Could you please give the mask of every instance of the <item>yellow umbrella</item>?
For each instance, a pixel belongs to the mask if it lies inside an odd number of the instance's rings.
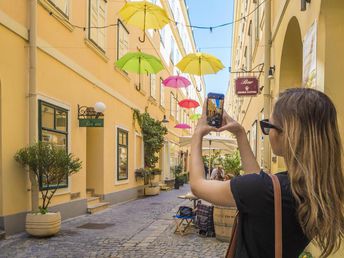
[[[220,60],[214,56],[209,54],[203,53],[193,53],[186,56],[176,65],[182,72],[201,76],[205,74],[214,74],[223,69],[225,67],[224,66]]]
[[[137,2],[129,2],[125,4],[123,8],[119,12],[119,14],[124,21],[129,24],[136,26],[144,30],[148,29],[160,29],[164,27],[170,21],[167,14],[165,10],[157,5],[144,1],[139,1]],[[139,39],[141,42],[145,42],[145,32],[143,40]]]

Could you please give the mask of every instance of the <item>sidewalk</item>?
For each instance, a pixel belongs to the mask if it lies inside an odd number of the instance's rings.
[[[163,192],[157,196],[140,199],[117,205],[110,206],[110,208],[99,213],[77,217],[63,222],[61,232],[54,237],[42,239],[33,238],[24,233],[9,237],[5,240],[0,241],[0,257],[115,257],[201,257],[224,257],[228,243],[223,243],[213,238],[206,238],[199,236],[196,232],[183,236],[174,234],[174,224],[172,217],[180,204],[192,206],[192,202],[176,198],[189,191],[189,186],[185,185],[178,190]],[[80,228],[81,225],[88,228]],[[95,223],[90,225],[86,223]]]

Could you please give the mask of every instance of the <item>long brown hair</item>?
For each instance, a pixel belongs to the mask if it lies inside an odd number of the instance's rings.
[[[337,120],[337,113],[335,107],[330,98],[320,91],[306,88],[297,88],[284,91],[276,102],[273,113],[274,121],[283,128],[283,138],[284,156],[291,184],[291,189],[297,204],[297,213],[299,222],[304,232],[309,239],[314,241],[322,250],[321,257],[326,257],[339,248],[344,234],[344,179],[342,167],[343,155]]]

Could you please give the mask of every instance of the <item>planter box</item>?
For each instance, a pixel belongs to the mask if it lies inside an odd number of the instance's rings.
[[[44,237],[51,236],[56,234],[60,231],[61,223],[61,217],[60,212],[56,213],[48,213],[44,214],[36,213],[28,213],[26,216],[26,232],[31,235],[39,237]]]
[[[151,196],[160,194],[160,187],[158,186],[154,186],[156,187],[146,187],[144,190],[145,195],[147,196]]]
[[[165,179],[164,182],[167,186],[167,187],[174,188],[175,180],[176,179]]]

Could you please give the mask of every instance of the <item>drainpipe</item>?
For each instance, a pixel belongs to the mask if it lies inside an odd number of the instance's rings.
[[[271,0],[267,0],[265,3],[265,10],[264,33],[264,76],[264,117],[265,119],[270,117],[271,96],[270,91],[270,80],[268,77],[268,72],[270,68],[271,48]],[[264,142],[264,169],[271,172],[271,153],[269,141],[269,137],[265,137]]]
[[[37,102],[36,95],[37,97],[36,80],[37,48],[37,0],[30,0],[30,12],[29,17],[30,21],[29,30],[29,143],[30,145],[35,143],[37,139],[37,125],[38,121],[37,116]],[[39,205],[38,201],[39,192],[37,179],[33,173],[29,171],[29,176],[31,183],[31,207],[32,211],[37,211]]]

